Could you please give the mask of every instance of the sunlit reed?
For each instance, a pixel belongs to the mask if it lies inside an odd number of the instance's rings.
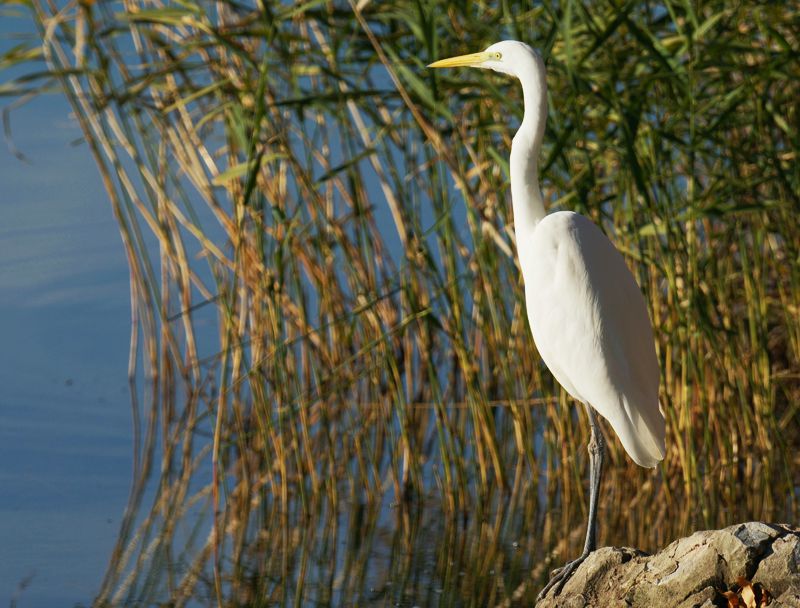
[[[550,208],[579,210],[600,224],[626,256],[648,298],[663,372],[661,393],[668,426],[666,459],[655,474],[636,467],[613,438],[602,492],[600,541],[652,550],[695,528],[727,525],[739,520],[796,518],[800,388],[800,166],[797,161],[800,79],[795,7],[790,4],[750,5],[556,2],[530,9],[526,3],[370,2],[175,3],[144,1],[55,3],[33,0],[30,10],[40,37],[5,54],[4,61],[33,75],[4,84],[4,94],[21,96],[54,84],[66,93],[103,180],[129,261],[132,311],[130,374],[137,422],[133,494],[97,605],[215,598],[221,606],[401,601],[406,589],[424,606],[440,596],[453,605],[509,605],[532,598],[550,563],[575,553],[582,540],[587,425],[541,364],[529,335],[515,258],[506,159],[522,100],[516,86],[484,73],[433,74],[423,68],[432,59],[474,51],[502,38],[520,38],[540,49],[547,62],[550,111],[541,171]]]

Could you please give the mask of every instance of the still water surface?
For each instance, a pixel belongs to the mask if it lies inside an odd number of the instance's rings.
[[[15,601],[20,607],[87,606],[93,603],[109,564],[130,490],[132,467],[131,409],[127,373],[130,321],[128,271],[116,226],[87,147],[72,145],[80,135],[65,102],[56,96],[39,99],[13,114],[15,145],[31,160],[29,165],[3,149],[0,180],[5,185],[0,206],[0,442],[0,604]],[[502,597],[530,579],[534,519],[524,520],[524,508],[501,517],[496,510],[505,500],[447,527],[436,500],[421,499],[410,505],[398,505],[390,492],[373,504],[347,495],[338,505],[321,502],[312,521],[279,522],[277,528],[264,521],[266,545],[254,544],[251,566],[259,578],[250,591],[238,591],[241,600],[250,593],[271,598],[267,604],[336,605],[431,605],[461,603],[454,598],[493,596],[492,589],[506,587]],[[195,599],[214,597],[213,584],[201,580]],[[208,523],[207,517],[198,512],[198,521]],[[182,547],[174,547],[180,563]]]
[[[69,119],[69,108],[60,96],[51,96],[37,100],[12,114],[15,142],[32,164],[20,162],[4,146],[0,151],[0,343],[0,565],[0,604],[8,605],[23,581],[29,581],[16,603],[22,607],[89,605],[103,576],[129,491],[131,472],[130,404],[127,382],[129,303],[126,265],[117,229],[87,147],[71,145],[80,132]]]
[[[132,483],[132,419],[127,375],[130,322],[128,270],[115,221],[86,146],[71,145],[80,135],[60,97],[41,98],[12,115],[17,145],[33,162],[26,165],[5,149],[0,152],[0,437],[0,601],[22,607],[91,605],[101,588],[119,596],[123,605],[156,605],[173,594],[172,583],[185,575],[211,530],[207,497],[185,513],[178,529],[155,551],[149,551],[162,537],[156,523],[142,550],[144,567],[135,578],[144,599],[130,603],[127,566],[107,589],[102,585],[105,573],[114,567],[113,554]],[[374,494],[370,502],[344,476],[336,503],[325,496],[311,506],[292,496],[292,512],[281,512],[274,497],[265,492],[247,531],[249,535],[232,568],[228,540],[222,550],[221,569],[227,573],[220,592],[246,605],[281,605],[332,606],[529,605],[548,565],[541,558],[560,546],[558,560],[580,548],[583,531],[585,497],[563,495],[571,513],[565,514],[536,489],[528,469],[518,467],[513,492],[470,502],[467,510],[445,516],[437,500],[434,465],[428,460],[426,477],[431,494],[400,505],[391,491]],[[618,461],[608,468],[601,510],[600,543],[632,544],[650,552],[705,522],[691,509],[658,517],[650,473]],[[214,605],[216,594],[212,560],[206,558],[187,605]],[[755,518],[774,519],[776,513],[752,509],[742,500],[739,510],[718,514],[727,523]],[[209,456],[202,457],[192,492],[211,482]],[[204,418],[195,448],[201,450],[210,443],[209,417]],[[139,524],[152,506],[153,488],[140,503]],[[199,338],[212,346],[216,328],[209,322]]]
[[[130,325],[128,270],[116,225],[87,147],[71,145],[80,135],[62,98],[55,96],[39,99],[13,114],[15,144],[32,162],[24,164],[5,148],[0,153],[0,407],[0,604],[14,601],[21,607],[91,605],[111,564],[132,482],[132,419],[127,374]],[[229,573],[221,592],[248,606],[258,597],[263,605],[340,606],[516,605],[528,605],[547,569],[541,558],[567,537],[569,555],[582,543],[585,496],[564,497],[573,513],[565,515],[536,490],[528,469],[519,474],[514,493],[471,502],[468,510],[446,517],[437,501],[432,467],[425,474],[432,494],[401,505],[390,490],[371,502],[349,488],[346,475],[336,504],[323,495],[318,504],[304,505],[294,496],[292,513],[280,512],[266,491],[248,532],[250,536],[234,569],[227,560],[231,547],[223,547],[222,569]],[[705,522],[690,507],[658,520],[650,474],[617,461],[606,471],[606,494],[601,505],[601,544],[632,544],[651,551]],[[170,596],[172,577],[182,577],[211,530],[209,511],[190,511],[162,554],[148,553],[139,581],[159,579],[135,605],[153,605]],[[750,509],[744,500],[737,511],[720,511],[721,524],[755,518],[786,520],[778,503],[777,512]],[[204,568],[192,594],[195,605],[213,605],[216,591],[210,566]],[[211,480],[207,455],[199,467],[196,481],[201,488]],[[199,338],[213,348],[216,328],[209,322]],[[209,445],[206,418],[195,448]],[[139,523],[152,505],[152,491],[142,502]],[[187,551],[185,542],[196,532],[196,544]],[[118,580],[123,587],[129,572],[123,567]]]

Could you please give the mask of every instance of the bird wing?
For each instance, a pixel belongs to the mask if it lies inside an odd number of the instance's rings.
[[[599,228],[583,216],[570,212],[557,212],[540,221],[528,243],[520,247],[520,258],[525,279],[528,317],[534,339],[542,358],[556,378],[573,397],[592,406],[611,424],[631,458],[641,466],[653,467],[663,458],[665,449],[665,422],[658,400],[659,370],[654,344],[653,333],[644,298],[622,256]]]

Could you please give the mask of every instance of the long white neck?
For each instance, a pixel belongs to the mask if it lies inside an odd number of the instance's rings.
[[[543,60],[537,55],[533,55],[529,65],[519,72],[519,79],[523,88],[524,106],[524,118],[512,142],[510,161],[511,190],[516,240],[519,248],[533,232],[537,224],[546,215],[539,185],[538,166],[538,157],[544,133],[547,113],[546,84],[546,74]]]

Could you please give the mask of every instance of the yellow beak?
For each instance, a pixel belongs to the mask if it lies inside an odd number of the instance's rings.
[[[448,58],[437,61],[428,65],[427,68],[443,68],[469,66],[477,66],[490,59],[492,54],[487,52],[483,52],[475,53]]]

